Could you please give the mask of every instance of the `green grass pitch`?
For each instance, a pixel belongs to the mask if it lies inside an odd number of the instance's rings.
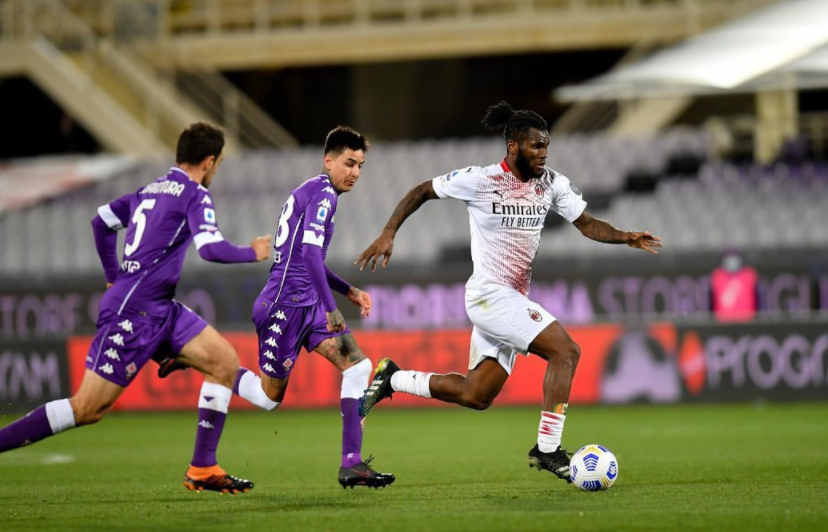
[[[30,447],[0,455],[0,531],[68,530],[89,531],[128,530],[425,531],[720,530],[828,530],[828,403],[804,404],[598,407],[571,407],[563,442],[572,451],[587,443],[605,444],[619,459],[619,479],[608,492],[585,493],[527,465],[526,453],[534,443],[539,414],[536,408],[497,408],[481,413],[461,409],[403,410],[377,408],[368,419],[363,450],[376,455],[376,469],[396,473],[397,483],[383,490],[343,490],[337,483],[341,421],[337,411],[281,411],[265,413],[230,413],[218,457],[228,471],[256,482],[254,491],[238,496],[187,492],[180,483],[190,456],[196,414],[114,414],[97,426],[75,430]],[[1,425],[13,418],[0,417]]]

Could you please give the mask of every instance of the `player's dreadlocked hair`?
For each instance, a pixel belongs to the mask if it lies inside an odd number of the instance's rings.
[[[507,101],[502,101],[489,107],[481,123],[488,130],[502,132],[506,141],[513,140],[519,141],[521,136],[529,129],[534,128],[543,131],[547,131],[547,126],[546,122],[540,115],[533,111],[527,110],[521,110],[515,111]]]
[[[363,135],[352,128],[340,125],[329,132],[326,138],[324,152],[325,156],[330,153],[337,156],[347,149],[355,151],[361,150],[366,153],[370,145],[366,138]]]
[[[176,154],[176,163],[181,164],[200,164],[206,157],[213,156],[218,158],[222,151],[225,143],[224,132],[219,126],[208,122],[197,122],[192,124],[180,134],[177,145]]]

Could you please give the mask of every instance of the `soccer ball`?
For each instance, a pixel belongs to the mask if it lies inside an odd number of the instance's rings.
[[[607,490],[614,483],[618,475],[618,463],[614,454],[602,445],[590,444],[579,449],[572,457],[570,464],[570,477],[573,484],[582,490],[589,491]]]

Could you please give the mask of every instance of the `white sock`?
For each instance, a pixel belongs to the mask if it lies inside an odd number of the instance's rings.
[[[538,446],[540,451],[546,453],[554,452],[561,444],[565,418],[565,414],[559,414],[552,412],[542,411],[538,432]]]
[[[391,385],[393,390],[407,393],[422,397],[431,398],[431,394],[429,384],[430,379],[433,374],[424,372],[407,370],[399,370],[392,375],[391,380]]]
[[[244,372],[238,382],[238,395],[258,407],[265,410],[275,410],[281,403],[273,401],[267,396],[262,387],[260,376],[244,368],[239,369]]]
[[[342,372],[341,394],[341,398],[351,398],[356,399],[362,396],[368,384],[369,377],[371,373],[372,367],[371,361],[366,358]]]
[[[199,399],[198,408],[211,410],[225,414],[228,412],[230,402],[232,395],[232,390],[225,386],[215,383],[210,383],[205,381],[202,385],[200,392]]]
[[[69,399],[62,399],[45,403],[46,414],[53,434],[57,434],[64,431],[72,428],[76,425],[74,413],[70,403]]]

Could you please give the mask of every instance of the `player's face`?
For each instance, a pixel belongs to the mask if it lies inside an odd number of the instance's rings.
[[[549,139],[548,134],[544,131],[532,128],[523,137],[517,145],[516,164],[517,168],[521,175],[527,178],[540,178],[543,174],[548,153]]]
[[[364,150],[353,150],[346,148],[343,152],[336,156],[330,153],[326,155],[324,161],[326,173],[330,178],[331,183],[334,189],[339,193],[348,192],[353,188],[361,173],[361,169],[364,163]]]
[[[206,172],[203,179],[201,185],[208,189],[210,185],[217,172],[220,165],[223,160],[223,153],[221,153],[218,158],[212,156],[205,159],[203,163],[206,167]]]

